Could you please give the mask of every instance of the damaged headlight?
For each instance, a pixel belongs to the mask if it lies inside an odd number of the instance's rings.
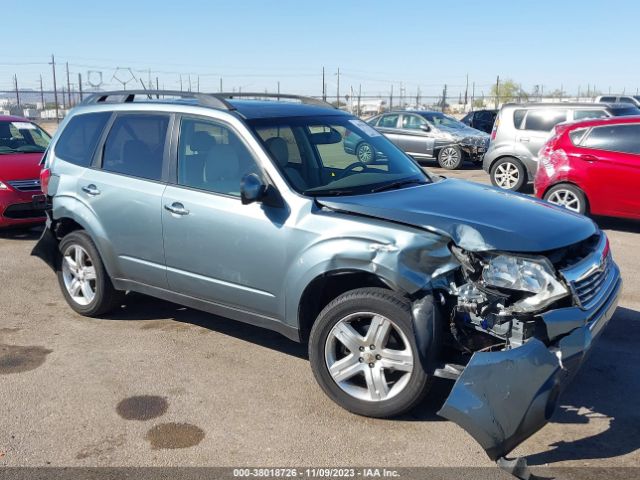
[[[543,258],[537,259],[505,255],[497,255],[489,259],[482,272],[482,280],[487,286],[524,292],[532,294],[515,302],[508,309],[513,312],[530,312],[539,310],[565,296],[569,293],[567,289],[555,276],[553,268],[547,260]]]

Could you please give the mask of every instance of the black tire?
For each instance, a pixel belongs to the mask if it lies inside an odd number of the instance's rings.
[[[463,161],[463,157],[462,152],[459,146],[454,145],[444,147],[438,152],[437,159],[439,165],[443,168],[450,170],[454,170],[459,169],[462,165]]]
[[[90,317],[100,316],[120,306],[126,293],[115,289],[105,269],[97,249],[89,235],[80,229],[67,234],[59,243],[60,257],[57,268],[57,275],[59,284],[66,301],[73,310],[82,315]],[[63,263],[65,262],[64,255],[69,249],[78,246],[86,252],[89,265],[93,267],[95,272],[94,289],[95,294],[92,300],[85,304],[78,303],[72,296],[65,283]]]
[[[368,142],[362,142],[357,145],[356,150],[356,156],[361,163],[366,164],[373,162],[375,159],[375,150]]]
[[[490,171],[490,178],[493,185],[500,188],[511,191],[521,191],[528,181],[526,169],[525,168],[521,161],[513,157],[503,157],[493,164]]]
[[[544,195],[544,200],[548,201],[557,205],[563,206],[568,209],[584,215],[588,214],[588,201],[586,195],[581,189],[574,185],[566,183],[556,185],[549,189]],[[563,193],[566,199],[570,201],[572,200],[578,203],[577,204],[573,203],[570,205],[565,205],[559,201],[563,197]],[[573,205],[577,205],[575,208],[569,208]],[[572,194],[574,198],[570,198]]]
[[[399,415],[412,409],[427,394],[432,378],[427,375],[420,362],[414,335],[410,303],[406,298],[389,290],[378,288],[362,288],[353,290],[339,296],[327,305],[318,316],[311,331],[309,343],[309,356],[313,374],[323,390],[337,404],[356,414],[373,417],[384,418]],[[360,312],[368,312],[386,317],[404,336],[405,348],[409,347],[413,356],[412,372],[400,373],[409,377],[403,387],[397,394],[386,399],[364,400],[351,395],[341,388],[329,372],[325,354],[329,336],[335,326],[348,316]],[[367,363],[362,363],[364,370],[368,367]],[[360,357],[367,353],[357,352]],[[395,329],[393,335],[398,335]]]

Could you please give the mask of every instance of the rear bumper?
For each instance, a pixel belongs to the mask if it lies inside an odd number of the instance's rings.
[[[618,269],[614,262],[603,285],[597,302],[589,309],[574,307],[551,310],[540,315],[551,340],[549,346],[537,339],[532,339],[520,347],[505,351],[475,353],[454,386],[439,414],[461,426],[484,448],[488,456],[493,460],[503,457],[547,423],[552,415],[561,392],[575,375],[587,357],[596,339],[614,314],[623,284]]]
[[[34,202],[34,196],[42,197],[42,193],[38,191],[30,192],[22,192],[11,190],[0,192],[0,227],[7,227],[43,223],[46,219],[44,203],[39,204]]]

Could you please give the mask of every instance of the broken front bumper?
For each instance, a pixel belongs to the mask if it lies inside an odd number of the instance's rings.
[[[622,285],[618,267],[611,261],[597,298],[588,309],[573,307],[554,310],[540,314],[551,342],[549,346],[535,338],[519,347],[499,352],[478,352],[474,354],[455,384],[448,398],[438,413],[462,427],[481,445],[492,460],[505,456],[519,444],[541,428],[548,422],[555,408],[560,393],[580,368],[597,337],[611,318],[616,308]]]

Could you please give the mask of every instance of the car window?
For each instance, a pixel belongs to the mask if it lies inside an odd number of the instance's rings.
[[[549,109],[541,109],[539,110],[531,110],[527,113],[523,129],[526,130],[542,131],[546,132],[551,131],[554,126],[567,120],[567,110]]]
[[[162,178],[162,170],[166,135],[170,116],[161,114],[124,114],[116,118],[106,139],[103,151],[102,170],[158,181]]]
[[[259,173],[259,169],[251,153],[233,129],[222,123],[214,121],[190,118],[183,118],[181,122],[178,150],[178,185],[229,195],[240,196],[240,186],[242,177],[249,173]]]
[[[569,135],[570,139],[575,146],[579,145],[586,132],[588,131],[588,128],[580,128],[582,129],[577,129],[570,132]]]
[[[380,121],[381,117],[374,117],[367,120],[365,122],[372,126],[377,126],[378,122]]]
[[[427,125],[427,121],[423,117],[416,115],[403,115],[402,128],[406,129],[419,130],[422,125]]]
[[[597,109],[599,110],[585,110],[579,109],[573,111],[574,120],[593,118],[603,118],[608,116],[605,110]]]
[[[495,117],[495,116],[492,112],[486,111],[479,111],[481,112],[476,112],[476,118],[475,116],[476,121],[489,123],[494,121]]]
[[[522,128],[522,123],[527,111],[523,109],[519,109],[514,111],[514,116],[513,116],[515,128],[520,129]]]
[[[385,115],[381,117],[377,125],[378,127],[387,128],[396,128],[398,120],[399,115],[395,114],[391,114],[393,115]]]
[[[638,140],[640,137],[640,124],[630,124],[628,125],[621,125],[594,127],[586,138],[581,142],[581,146],[585,148],[636,154],[640,154],[640,143]]]
[[[291,128],[287,126],[281,126],[283,127],[266,128],[260,129],[258,133],[262,140],[266,142],[269,138],[280,137],[286,142],[288,158],[288,163],[301,164],[302,162],[302,156],[293,132]]]
[[[459,121],[468,125],[471,125],[473,117],[474,117],[474,112],[471,112],[467,114]],[[478,114],[476,112],[476,118],[478,118]]]
[[[630,97],[620,97],[619,100],[620,103],[626,103],[635,105],[636,104],[634,100]]]
[[[90,113],[77,115],[72,118],[63,130],[55,146],[55,156],[63,160],[81,166],[87,166],[91,163],[97,144],[106,124],[111,116],[111,112],[101,112],[99,113]]]
[[[600,99],[600,102],[607,103],[613,103],[616,101],[616,97],[610,96],[605,96]]]

